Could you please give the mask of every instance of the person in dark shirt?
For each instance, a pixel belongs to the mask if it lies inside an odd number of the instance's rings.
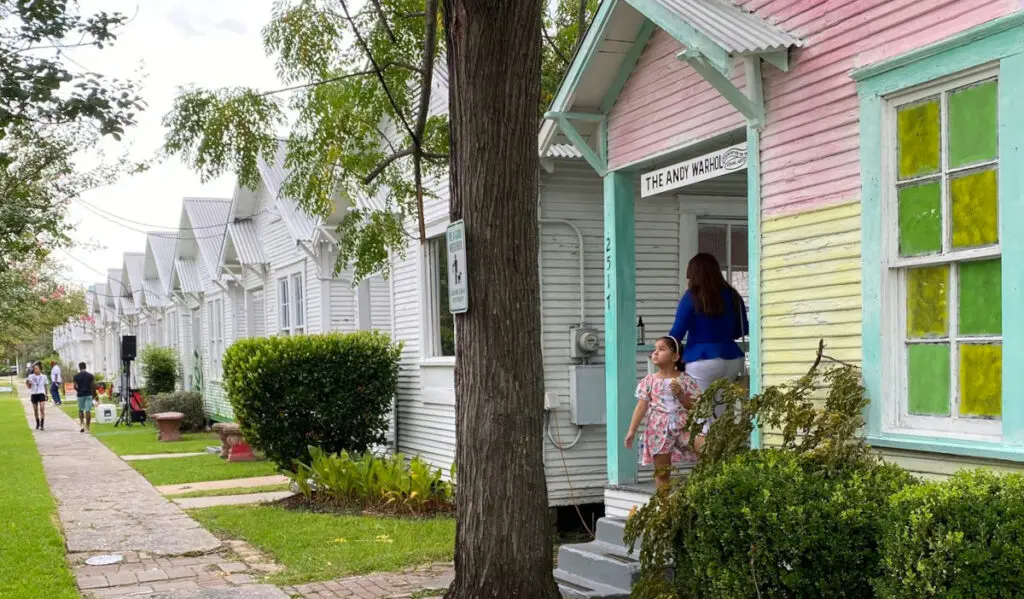
[[[87,366],[85,362],[80,362],[79,367],[80,371],[74,377],[73,381],[77,396],[79,419],[81,427],[79,431],[83,433],[89,429],[91,425],[91,414],[93,407],[93,400],[95,384],[95,376],[87,371]]]

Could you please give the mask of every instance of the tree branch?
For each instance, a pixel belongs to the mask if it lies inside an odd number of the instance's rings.
[[[561,52],[560,48],[556,45],[554,41],[550,36],[543,24],[541,28],[544,38],[547,42],[558,58],[560,58],[566,65],[570,64],[570,60]]]
[[[382,173],[386,168],[397,160],[414,154],[416,150],[413,148],[406,148],[390,155],[382,161],[369,172],[363,180],[363,185],[368,185]]]
[[[422,140],[424,133],[429,110],[436,48],[437,20],[438,0],[426,0],[425,17],[424,49],[422,67],[422,78],[419,96],[419,104],[413,139]],[[420,238],[421,243],[425,243],[426,237],[422,183],[422,147],[417,146],[417,152],[414,156],[414,180],[416,188]]]
[[[586,20],[586,16],[588,0],[579,0],[579,4],[577,16],[577,39],[575,45],[574,51],[578,51],[579,48],[583,41],[585,30]]]
[[[380,4],[379,0],[371,0],[372,3],[375,9],[378,14],[379,20],[390,41],[392,44],[397,43],[397,41],[393,31],[388,24],[386,16]]]
[[[370,62],[374,72],[395,111],[412,140],[411,140],[417,150],[420,149],[419,139],[415,137],[413,131],[393,95],[384,78],[382,69],[377,63],[365,39],[351,15],[347,5],[347,0],[338,0],[341,6],[346,18],[350,24],[359,45]]]

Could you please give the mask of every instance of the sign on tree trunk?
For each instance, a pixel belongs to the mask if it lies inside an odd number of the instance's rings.
[[[448,292],[449,309],[452,314],[465,313],[468,309],[469,304],[468,285],[468,279],[466,270],[467,258],[464,221],[460,220],[449,225],[446,232],[447,254]]]

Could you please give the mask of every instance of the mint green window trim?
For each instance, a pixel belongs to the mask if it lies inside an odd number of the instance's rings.
[[[1024,369],[1019,366],[1024,363],[1024,236],[1013,230],[1014,224],[1024,222],[1024,170],[1016,166],[1024,163],[1024,11],[970,29],[943,41],[854,72],[860,99],[860,154],[862,181],[863,376],[871,402],[866,411],[866,431],[869,442],[874,446],[1024,462]],[[956,435],[929,436],[884,430],[883,331],[883,197],[882,165],[885,157],[882,141],[884,97],[983,65],[998,65],[999,162],[1006,167],[999,169],[999,229],[1002,265],[1003,366],[1002,442],[966,440]]]

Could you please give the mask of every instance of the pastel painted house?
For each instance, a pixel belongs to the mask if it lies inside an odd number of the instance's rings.
[[[693,250],[712,246],[746,285],[751,329],[749,363],[753,391],[790,380],[807,371],[820,338],[834,358],[862,365],[869,399],[866,436],[883,456],[925,477],[944,476],[965,465],[1017,470],[1024,456],[1024,404],[1013,399],[1024,372],[1013,368],[1024,351],[1024,320],[1014,317],[1024,304],[1024,238],[1010,234],[1010,225],[1024,217],[1024,171],[1018,168],[1024,151],[1024,16],[1020,2],[974,0],[825,2],[690,0],[604,0],[550,109],[540,136],[541,151],[570,141],[603,182],[605,401],[607,406],[605,514],[620,517],[650,494],[634,453],[621,448],[635,400],[637,316],[648,322],[645,296],[655,293],[669,303],[671,288],[646,284],[640,249],[652,230],[637,215],[648,208],[682,219],[677,243],[681,267]],[[602,552],[618,553],[622,520],[599,523],[599,544],[562,549],[560,582],[577,596],[626,596],[634,565],[601,558]],[[747,233],[713,245],[701,223],[735,204],[743,207],[734,225]],[[695,209],[693,187],[715,180],[736,180],[737,188]],[[754,444],[772,443],[772,431],[757,431]],[[663,334],[665,324],[652,319],[651,334]]]
[[[538,193],[540,255],[539,261],[546,423],[538,442],[543,444],[549,504],[553,507],[602,503],[607,484],[604,375],[607,347],[603,303],[603,232],[602,181],[573,146],[562,140],[543,149]],[[419,227],[414,220],[405,225],[410,238],[404,258],[393,254],[391,284],[394,296],[394,338],[403,344],[395,425],[397,450],[407,455],[418,455],[446,472],[455,459],[455,432],[454,349],[455,323],[447,302],[448,269],[444,237],[449,221],[449,182],[447,176],[424,178],[429,193],[424,200],[426,244],[418,243]],[[629,330],[633,384],[646,370],[652,332],[669,328],[682,288],[687,252],[697,251],[681,245],[682,231],[701,231],[706,247],[730,247],[730,238],[745,249],[745,183],[741,177],[726,177],[693,187],[692,213],[674,207],[670,213],[657,204],[637,204],[635,217],[647,233],[637,243],[639,317],[643,319],[649,337],[639,346],[635,316]],[[442,67],[435,72],[430,114],[442,114],[448,109],[447,74]],[[737,251],[731,274],[742,289],[745,280],[745,250]],[[578,340],[592,335],[600,340],[594,349],[580,349]],[[640,471],[641,480],[650,480],[651,471]]]

